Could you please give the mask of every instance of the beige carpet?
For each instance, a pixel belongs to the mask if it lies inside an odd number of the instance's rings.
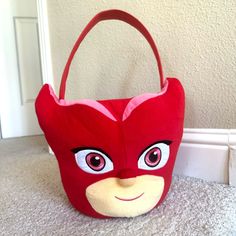
[[[0,235],[95,235],[121,235],[140,236],[144,235],[199,236],[203,235],[236,236],[236,188],[218,184],[206,182],[192,178],[174,177],[171,189],[166,200],[160,207],[145,215],[139,217],[127,219],[112,219],[100,220],[87,217],[74,210],[69,203],[62,188],[56,161],[54,157],[47,154],[47,147],[43,137],[32,137],[0,141]]]

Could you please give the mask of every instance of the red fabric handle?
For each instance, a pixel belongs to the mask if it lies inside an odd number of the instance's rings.
[[[94,17],[87,25],[82,32],[74,45],[73,49],[72,50],[68,59],[62,75],[60,88],[59,95],[59,99],[64,99],[66,86],[66,82],[68,75],[71,63],[75,54],[81,43],[90,30],[98,23],[101,21],[108,20],[120,20],[125,22],[129,24],[138,30],[146,39],[149,43],[155,56],[157,63],[160,79],[160,84],[162,89],[164,85],[163,69],[162,71],[162,69],[161,60],[156,46],[154,41],[152,37],[148,31],[142,23],[137,19],[131,15],[123,11],[114,9],[115,10],[109,10],[101,12],[94,16]]]

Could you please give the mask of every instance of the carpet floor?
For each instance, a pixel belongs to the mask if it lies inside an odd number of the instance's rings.
[[[236,236],[236,188],[225,185],[215,183],[211,183],[197,179],[186,177],[174,176],[171,188],[167,197],[163,204],[149,213],[135,218],[124,218],[108,219],[102,220],[90,218],[79,213],[69,203],[61,185],[57,163],[55,158],[47,153],[47,144],[42,136],[0,140],[0,235],[87,235],[95,236],[99,235],[114,236],[118,235],[127,236],[159,235],[162,236],[168,235],[175,236],[199,236],[203,235],[224,236]]]

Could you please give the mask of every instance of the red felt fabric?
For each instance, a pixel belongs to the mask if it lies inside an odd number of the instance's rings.
[[[166,92],[159,96],[147,100],[135,108],[129,116],[123,122],[122,118],[125,108],[130,99],[124,99],[106,100],[100,101],[112,114],[117,120],[116,122],[97,110],[84,104],[76,104],[64,106],[60,105],[55,99],[50,92],[49,84],[44,85],[41,90],[36,100],[36,111],[39,123],[50,146],[56,155],[59,165],[63,185],[69,199],[75,208],[87,215],[100,218],[106,217],[96,212],[90,205],[85,195],[85,191],[88,186],[98,181],[109,177],[128,178],[148,174],[162,176],[165,182],[164,191],[158,205],[162,202],[166,195],[170,186],[174,164],[183,133],[184,107],[184,91],[179,80],[172,78],[168,78],[168,87]],[[74,153],[71,151],[76,148],[91,148],[91,147],[102,151],[110,157],[113,163],[114,167],[112,171],[102,174],[97,175],[88,173],[79,168],[76,163]],[[149,146],[161,140],[167,140],[171,141],[170,148],[170,156],[166,165],[158,170],[143,170],[138,168],[138,159],[142,152]],[[111,11],[108,16],[112,19],[114,12]],[[120,18],[124,20],[123,15],[128,16],[122,12]],[[117,11],[115,18],[119,18]],[[64,86],[61,95],[64,96],[63,92]]]

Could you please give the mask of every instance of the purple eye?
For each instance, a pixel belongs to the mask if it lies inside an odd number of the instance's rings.
[[[158,165],[161,160],[161,150],[157,147],[155,147],[153,148],[147,152],[144,158],[144,160],[147,166],[152,167],[154,167]]]
[[[86,157],[86,161],[88,165],[92,170],[97,171],[101,171],[105,166],[105,159],[98,153],[89,153]]]
[[[139,169],[148,170],[156,170],[161,168],[166,165],[167,162],[169,158],[170,152],[170,148],[169,146],[171,142],[169,141],[164,141],[157,143],[145,149],[139,158],[138,163],[138,167]]]
[[[79,167],[84,171],[91,174],[102,174],[113,170],[114,169],[112,161],[106,154],[101,151],[99,151],[95,149],[82,149],[76,150],[77,149],[73,150],[75,157],[76,162]]]

